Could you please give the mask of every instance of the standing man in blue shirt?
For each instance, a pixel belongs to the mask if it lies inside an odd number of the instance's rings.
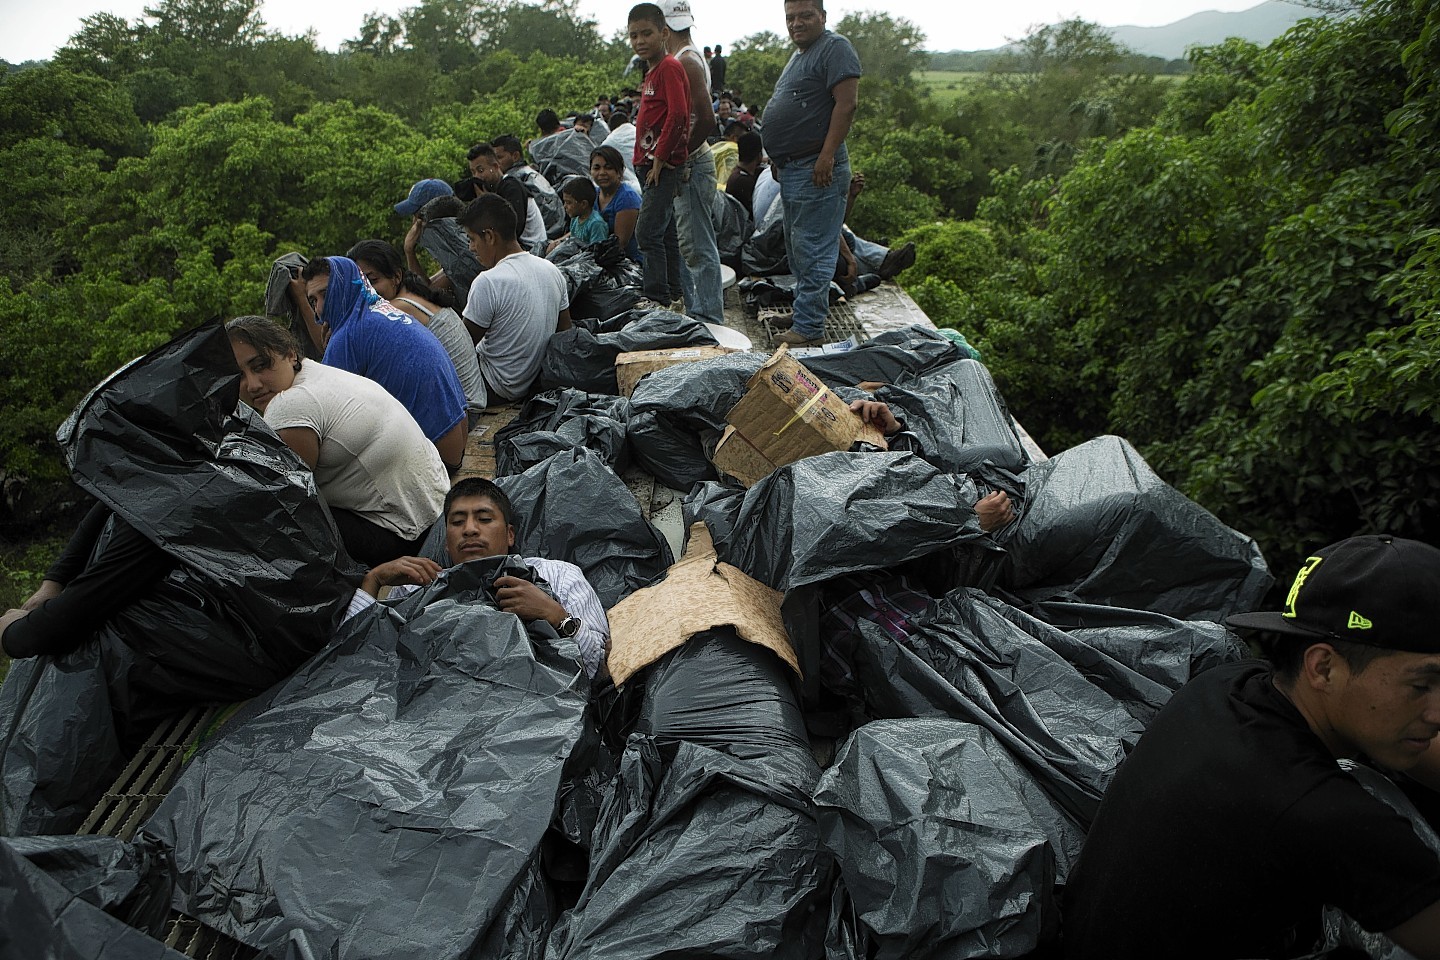
[[[797,279],[792,329],[777,339],[781,342],[802,347],[823,343],[824,323],[829,304],[829,288],[839,254],[839,240],[851,174],[845,142],[855,114],[861,65],[852,44],[845,38],[827,29],[823,0],[784,0],[787,31],[796,48],[780,77],[765,112],[765,142],[784,202],[785,240],[791,269]]]

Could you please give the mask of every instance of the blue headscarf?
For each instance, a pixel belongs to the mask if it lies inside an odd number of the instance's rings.
[[[357,319],[367,311],[377,313],[389,320],[408,321],[408,316],[399,311],[381,298],[361,272],[355,262],[345,257],[334,256],[326,258],[330,266],[329,279],[321,321],[328,324],[333,335],[353,319]]]

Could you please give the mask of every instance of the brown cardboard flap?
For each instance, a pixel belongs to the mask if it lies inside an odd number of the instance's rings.
[[[633,675],[699,633],[717,627],[732,626],[741,638],[772,650],[799,674],[798,659],[785,631],[780,610],[783,594],[766,586],[730,564],[719,563],[708,529],[702,521],[691,526],[689,544],[682,559],[670,567],[664,582],[634,592],[608,611],[612,642],[607,660],[613,683],[621,686]]]
[[[652,372],[679,364],[696,362],[726,355],[735,352],[732,348],[703,345],[621,353],[615,359],[616,376],[621,395],[630,397],[641,378]]]
[[[850,411],[848,404],[790,355],[783,344],[748,381],[746,392],[727,414],[728,426],[711,459],[717,468],[749,487],[778,467],[811,456],[849,449],[860,440],[883,450],[889,447],[881,431]]]

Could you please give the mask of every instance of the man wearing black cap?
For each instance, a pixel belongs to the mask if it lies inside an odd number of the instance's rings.
[[[1364,536],[1331,545],[1306,560],[1289,591],[1284,612],[1232,616],[1230,624],[1276,634],[1266,662],[1246,661],[1212,669],[1187,684],[1161,712],[1117,773],[1091,828],[1080,860],[1067,881],[1063,940],[1068,960],[1148,958],[1265,958],[1302,956],[1315,948],[1322,904],[1337,906],[1369,930],[1382,931],[1419,958],[1440,958],[1440,859],[1419,840],[1407,820],[1370,795],[1335,763],[1338,757],[1362,757],[1391,772],[1413,768],[1432,748],[1440,717],[1440,548],[1385,536]]]

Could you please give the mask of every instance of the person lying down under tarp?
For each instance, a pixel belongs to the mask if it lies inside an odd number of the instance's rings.
[[[192,330],[116,372],[79,404],[58,435],[76,483],[99,501],[50,575],[54,578],[22,610],[6,613],[3,644],[16,659],[0,695],[0,826],[7,835],[73,831],[118,770],[125,753],[142,743],[157,720],[193,703],[234,701],[253,696],[293,670],[332,636],[362,571],[346,556],[307,469],[257,416],[238,405],[238,373],[223,327],[214,322]]]
[[[508,575],[495,580],[497,607],[527,622],[545,621],[564,638],[574,638],[590,678],[602,673],[610,634],[603,605],[579,568],[572,563],[532,556],[523,561],[541,577],[554,595],[528,579]],[[484,557],[507,556],[515,544],[514,510],[507,495],[491,481],[477,476],[459,480],[447,494],[442,514],[446,555],[452,565]],[[368,570],[352,600],[346,619],[373,605],[383,587],[392,587],[390,598],[403,597],[433,582],[443,570],[440,564],[428,557],[402,557]]]

